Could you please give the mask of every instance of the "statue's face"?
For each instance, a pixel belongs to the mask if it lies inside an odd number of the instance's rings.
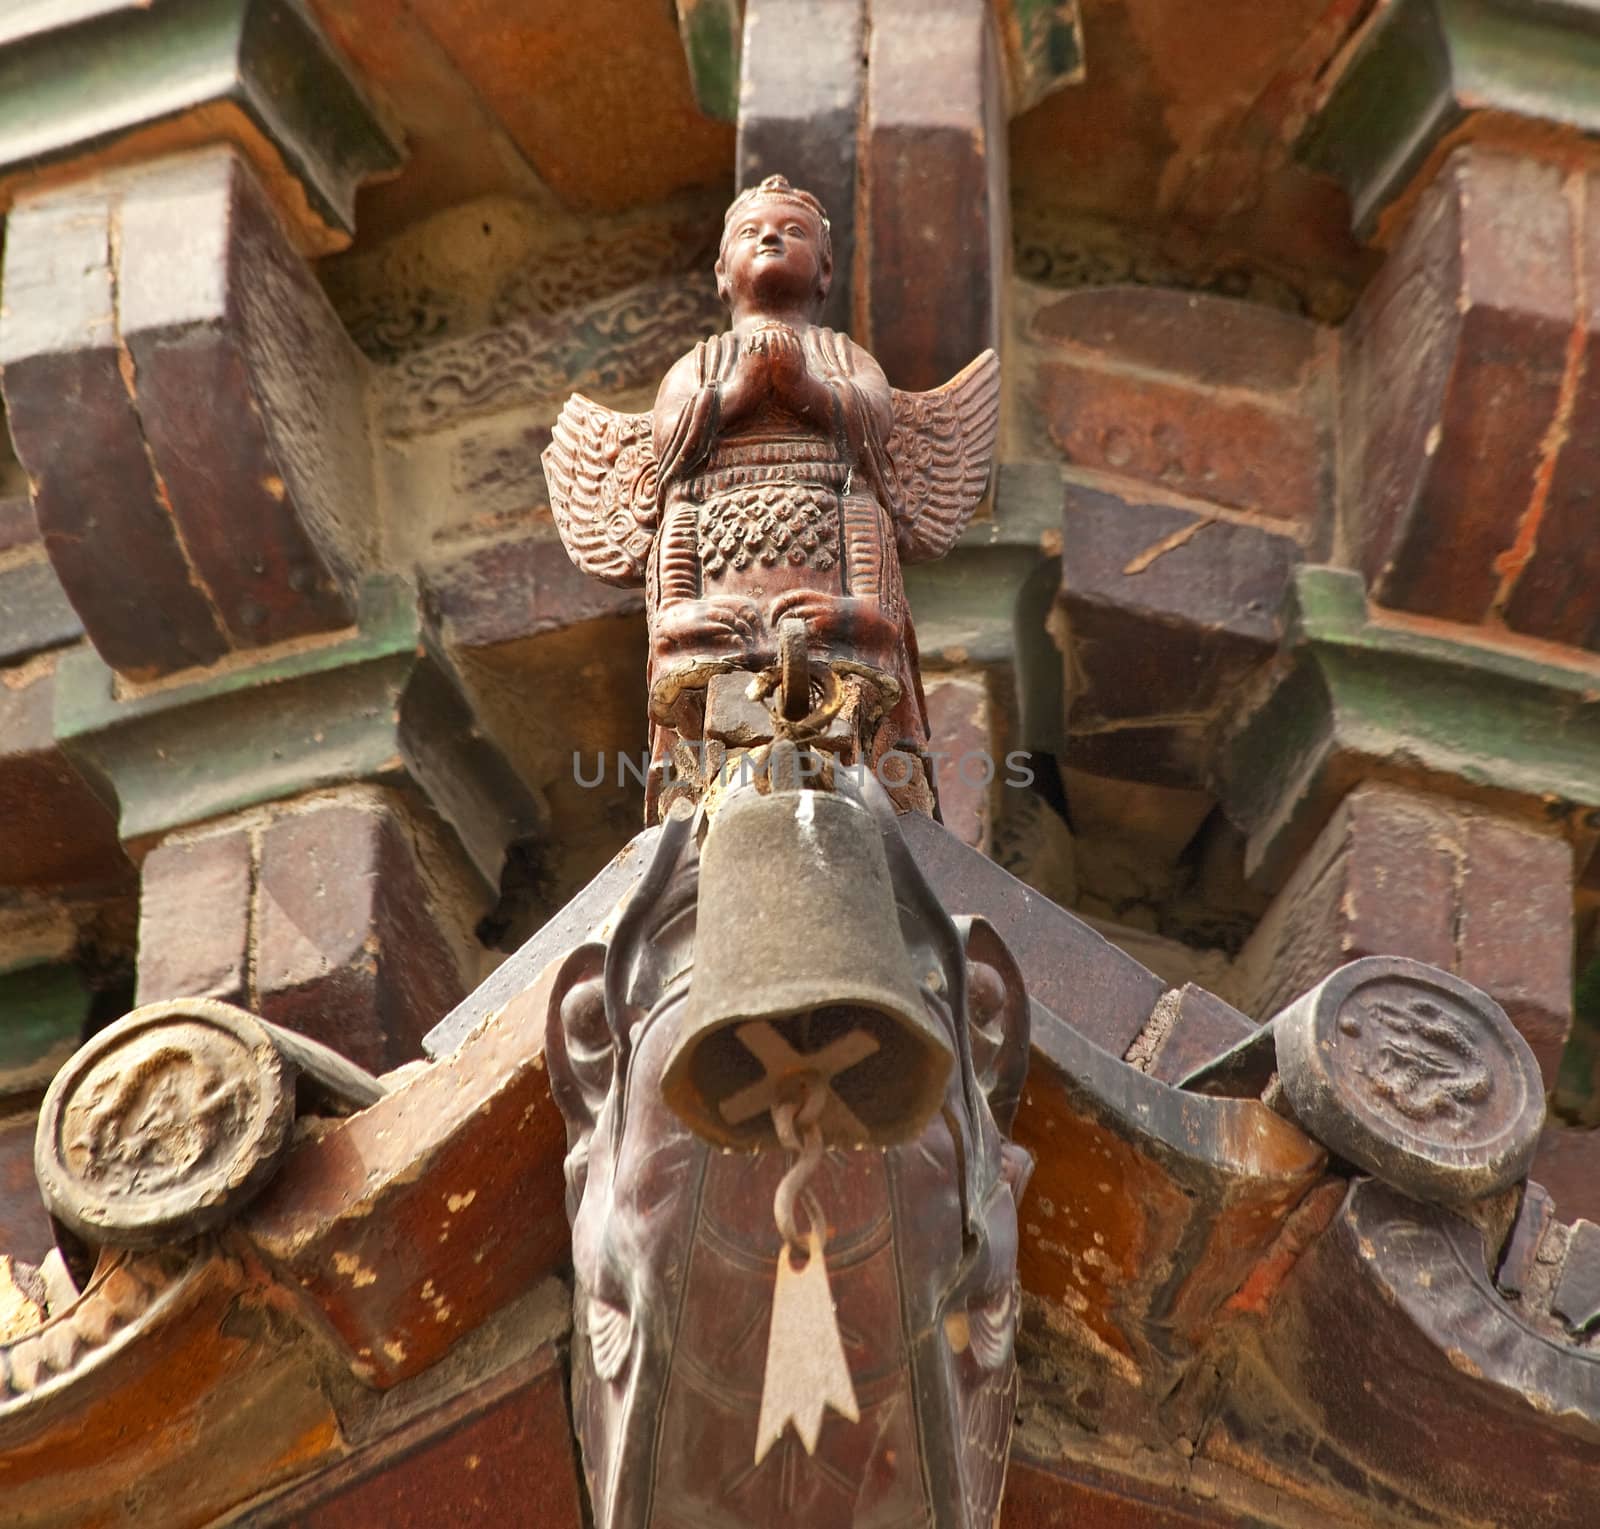
[[[743,299],[757,308],[819,302],[826,292],[832,265],[824,255],[821,224],[809,207],[779,199],[763,198],[746,207],[728,228],[716,267],[719,290],[725,301]]]

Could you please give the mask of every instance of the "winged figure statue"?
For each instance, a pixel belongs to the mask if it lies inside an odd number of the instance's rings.
[[[653,756],[663,760],[680,737],[699,737],[696,709],[712,676],[734,670],[761,671],[776,663],[780,622],[800,618],[811,658],[855,679],[872,701],[860,711],[864,754],[895,747],[919,755],[927,743],[927,720],[900,567],[943,556],[962,532],[985,491],[998,424],[1000,366],[990,349],[939,389],[913,393],[891,388],[876,360],[848,336],[815,323],[833,271],[828,219],[815,197],[775,175],[741,194],[729,207],[714,273],[732,318],[730,330],[702,341],[670,369],[650,413],[622,414],[575,393],[562,410],[543,460],[556,524],[573,562],[596,579],[647,590]]]

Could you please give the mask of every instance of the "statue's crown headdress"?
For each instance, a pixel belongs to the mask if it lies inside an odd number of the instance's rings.
[[[823,206],[812,193],[795,187],[784,175],[770,175],[739,194],[730,205],[725,215],[725,229],[745,209],[760,201],[784,201],[805,207],[818,218],[825,236],[829,234],[831,225]]]

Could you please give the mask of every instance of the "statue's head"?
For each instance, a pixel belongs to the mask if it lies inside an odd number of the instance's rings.
[[[831,284],[832,252],[829,221],[819,201],[810,193],[793,187],[785,177],[774,174],[740,194],[728,208],[715,269],[719,295],[726,304],[741,298],[756,307],[804,305],[817,312]]]

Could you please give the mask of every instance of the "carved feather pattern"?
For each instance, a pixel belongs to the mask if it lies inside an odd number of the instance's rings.
[[[947,553],[967,524],[985,490],[998,429],[1000,397],[1000,364],[993,350],[987,350],[947,383],[928,392],[910,393],[895,389],[892,393],[894,424],[887,448],[897,482],[887,485],[901,559],[907,563],[933,560]]]
[[[1015,1365],[1009,1365],[985,1378],[975,1391],[970,1393],[962,1410],[963,1488],[967,1512],[966,1522],[972,1526],[998,1524],[1008,1459],[1007,1449],[1019,1391],[1018,1374]]]
[[[573,562],[588,575],[615,585],[636,586],[643,583],[658,520],[657,474],[649,414],[618,413],[575,392],[564,405],[542,459],[556,527]]]
[[[591,1296],[588,1309],[588,1333],[595,1372],[602,1381],[612,1382],[621,1374],[626,1362],[632,1339],[632,1324],[630,1315],[627,1311]]]
[[[968,1311],[970,1341],[973,1357],[985,1371],[998,1371],[1010,1357],[1015,1336],[1017,1293],[1015,1283],[1007,1283],[981,1300],[973,1300]]]
[[[1013,1352],[1021,1289],[1014,1276],[999,1287],[973,1296],[968,1305],[969,1356],[977,1371],[976,1384],[969,1383],[962,1410],[963,1466],[963,1484],[970,1525],[996,1524],[1004,1485],[1008,1441],[1018,1393],[1018,1374]]]

